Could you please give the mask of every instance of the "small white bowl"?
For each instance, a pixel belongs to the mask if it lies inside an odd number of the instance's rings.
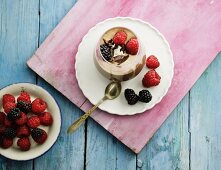
[[[1,155],[10,159],[22,161],[27,160],[33,159],[40,156],[50,149],[56,141],[60,132],[61,124],[61,116],[59,107],[54,98],[45,90],[41,87],[33,84],[27,83],[20,83],[16,84],[13,84],[6,87],[0,90],[0,111],[3,111],[2,102],[2,96],[5,94],[11,94],[15,96],[16,97],[18,97],[21,91],[23,90],[29,93],[31,97],[32,101],[37,97],[41,98],[47,103],[48,107],[46,111],[50,112],[52,114],[53,120],[53,124],[50,126],[39,126],[40,128],[45,130],[47,132],[48,136],[47,140],[41,145],[35,143],[33,139],[32,139],[30,135],[29,138],[31,143],[31,147],[29,151],[21,151],[17,146],[17,142],[18,138],[16,137],[13,142],[13,146],[7,149],[4,149],[0,148],[0,155]]]

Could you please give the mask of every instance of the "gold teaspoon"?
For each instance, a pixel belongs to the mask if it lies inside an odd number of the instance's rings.
[[[83,115],[68,128],[67,133],[72,133],[77,130],[80,125],[85,121],[98,106],[106,100],[112,100],[116,98],[120,95],[121,91],[121,83],[117,81],[112,81],[114,82],[109,83],[106,88],[105,90],[105,94],[103,98],[95,105]]]

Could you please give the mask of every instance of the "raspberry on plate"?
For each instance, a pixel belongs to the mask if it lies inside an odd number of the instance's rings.
[[[36,98],[32,103],[32,111],[37,114],[44,112],[47,107],[47,106],[46,102],[39,98]]]
[[[4,112],[0,112],[0,124],[4,124],[5,118],[6,116]]]
[[[159,75],[155,70],[151,70],[147,72],[144,76],[142,82],[144,87],[148,87],[157,86],[160,82],[161,77]]]
[[[10,121],[6,116],[4,123],[5,126],[8,127],[12,127],[13,125],[12,121]]]
[[[31,132],[31,135],[34,141],[39,144],[43,144],[46,140],[47,138],[47,134],[43,129],[37,128],[35,130],[34,128]]]
[[[3,141],[4,138],[2,134],[0,134],[0,147],[2,147]]]
[[[21,92],[19,97],[17,98],[17,102],[21,101],[25,101],[26,102],[31,103],[31,99],[29,94],[28,93],[23,91],[24,92]]]
[[[28,127],[26,126],[28,125],[25,125],[18,127],[16,131],[16,136],[20,138],[23,137],[28,137],[30,135],[30,131]]]
[[[38,115],[40,116],[38,116],[40,120],[40,123],[43,125],[48,126],[52,125],[53,121],[53,119],[51,115],[52,114],[48,112],[44,112],[40,114]]]
[[[15,123],[18,125],[22,125],[26,123],[28,119],[26,114],[22,112],[20,112],[21,117],[15,120]]]
[[[6,129],[5,125],[1,125],[0,123],[0,135],[3,135],[4,134]]]
[[[113,38],[114,43],[117,45],[121,45],[125,44],[125,42],[127,38],[127,34],[123,31],[118,31],[120,32],[117,32]]]
[[[40,124],[40,120],[37,116],[33,116],[29,118],[27,122],[27,125],[31,128],[37,128]]]
[[[5,113],[8,113],[12,110],[10,109],[16,108],[16,104],[11,102],[8,102],[3,105],[3,106]]]
[[[15,97],[13,95],[9,94],[4,94],[6,95],[3,95],[2,103],[3,105],[9,102],[10,103],[15,103]]]
[[[132,38],[127,42],[126,46],[126,50],[128,54],[135,55],[137,54],[139,48],[139,44],[137,39],[136,38]]]
[[[5,149],[6,149],[12,146],[13,144],[13,139],[2,137],[1,147]]]
[[[31,145],[30,141],[28,137],[23,137],[25,138],[20,138],[17,142],[17,146],[23,151],[28,151],[30,149]]]
[[[146,60],[146,65],[148,68],[155,69],[160,66],[160,64],[158,60],[154,55],[150,55]]]

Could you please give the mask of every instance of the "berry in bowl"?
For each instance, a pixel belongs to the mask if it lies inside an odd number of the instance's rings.
[[[61,123],[60,110],[57,104],[51,95],[46,91],[42,88],[33,84],[25,83],[21,83],[8,86],[0,90],[0,153],[4,156],[11,159],[18,160],[27,160],[35,158],[41,155],[51,148],[51,147],[55,142],[58,136],[60,131]]]
[[[101,37],[96,47],[95,52],[94,58],[95,64],[100,73],[104,75],[107,78],[111,80],[126,81],[133,78],[139,74],[144,66],[146,57],[145,54],[145,49],[141,41],[135,33],[131,30],[127,28],[121,27],[115,27],[106,31]]]

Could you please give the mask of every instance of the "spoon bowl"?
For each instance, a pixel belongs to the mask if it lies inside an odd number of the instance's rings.
[[[105,90],[105,95],[107,99],[112,100],[119,96],[121,91],[121,83],[117,81],[115,82],[116,81],[109,83]]]

